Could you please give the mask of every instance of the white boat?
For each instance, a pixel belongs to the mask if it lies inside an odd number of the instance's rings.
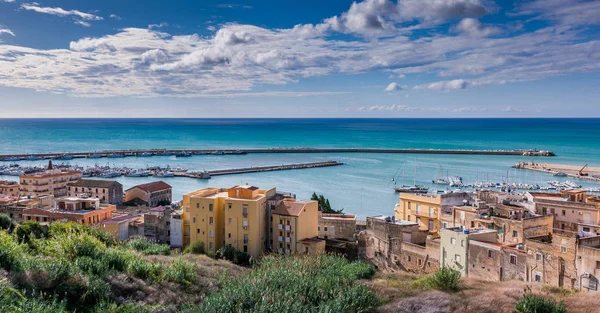
[[[565,181],[564,185],[570,188],[581,188],[581,185],[578,184],[571,181]]]
[[[124,176],[129,177],[148,177],[149,175],[150,174],[146,171],[131,171]]]
[[[153,156],[153,154],[148,152],[145,152],[140,154],[139,153],[138,157],[149,157]]]
[[[124,156],[123,154],[117,153],[112,153],[107,156],[109,158],[123,158]]]
[[[64,154],[54,158],[56,160],[69,160],[73,159],[73,156],[68,154]]]
[[[102,158],[102,155],[95,153],[93,154],[91,154],[87,156],[87,158],[91,158],[93,159],[98,158]]]
[[[26,160],[29,161],[33,161],[42,160],[42,158],[38,156],[31,155],[31,156],[26,157],[25,161]]]
[[[174,177],[174,173],[170,171],[169,172],[165,172],[161,171],[162,172],[158,172],[153,176],[158,177]]]
[[[17,157],[6,157],[1,160],[3,161],[18,161],[21,159]]]
[[[109,178],[117,177],[121,176],[121,173],[117,171],[109,171],[105,172],[104,171],[101,175],[100,173],[100,177]]]

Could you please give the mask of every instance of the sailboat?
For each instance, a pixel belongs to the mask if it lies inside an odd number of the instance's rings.
[[[441,165],[439,167],[437,178],[436,178],[431,182],[434,184],[449,185],[450,183],[450,181],[448,180],[448,176],[447,174],[444,178],[443,175],[443,171]]]
[[[414,176],[414,182],[412,186],[405,185],[399,186],[394,185],[394,189],[396,192],[411,193],[427,193],[429,189],[430,188],[420,185],[416,185],[416,165],[415,163]],[[405,164],[403,164],[403,175],[405,167],[404,169]]]

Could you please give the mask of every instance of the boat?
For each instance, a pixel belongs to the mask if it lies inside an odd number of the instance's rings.
[[[566,181],[565,180],[564,185],[570,188],[581,188],[581,185],[578,184],[571,181]]]
[[[38,156],[31,155],[31,156],[26,157],[25,160],[30,161],[34,161],[40,160],[44,159]]]
[[[441,165],[439,167],[437,178],[433,179],[432,182],[434,184],[449,185],[450,183],[449,178],[448,180],[448,175],[444,176],[443,173],[443,171]]]
[[[192,154],[186,151],[181,151],[174,154],[176,155],[174,156],[179,157],[190,157]]]
[[[108,178],[112,178],[121,176],[121,173],[117,171],[108,171],[100,174],[100,177]]]
[[[153,156],[153,154],[148,152],[144,152],[136,156],[141,157],[149,157]]]
[[[395,192],[410,193],[427,193],[429,189],[428,187],[422,186],[421,185],[409,186],[408,186],[405,185],[397,187],[399,186],[394,187]]]
[[[129,172],[124,176],[128,177],[148,177],[149,175],[150,174],[146,171],[138,170],[137,171],[133,171]]]
[[[169,156],[173,155],[173,152],[169,151],[165,151],[161,153],[160,154],[160,155],[165,156]]]
[[[155,177],[173,177],[175,176],[173,172],[169,171],[168,172],[160,171],[161,172],[156,172]]]
[[[68,154],[63,154],[59,156],[54,158],[54,160],[72,160],[73,158],[73,156]]]
[[[86,155],[88,156],[85,158],[90,158],[94,159],[98,158],[102,158],[102,155],[95,153],[93,154]]]
[[[218,150],[211,153],[213,155],[224,155],[224,152],[222,151],[218,151]]]
[[[558,177],[567,177],[568,175],[566,173],[562,172],[556,172],[558,173],[554,173],[553,176]]]
[[[462,177],[458,176],[448,176],[449,184],[451,187],[459,187],[463,186]]]
[[[110,158],[123,158],[124,156],[123,154],[117,153],[110,153],[112,154],[108,154],[107,157]]]
[[[187,172],[188,170],[188,169],[180,167],[176,167],[169,170],[172,172]]]

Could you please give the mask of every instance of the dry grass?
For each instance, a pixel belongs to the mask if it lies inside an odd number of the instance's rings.
[[[124,273],[113,274],[107,278],[110,283],[114,294],[118,296],[117,303],[134,303],[141,306],[160,306],[172,311],[176,308],[188,304],[198,304],[202,302],[207,294],[218,291],[222,280],[237,276],[246,271],[246,269],[225,261],[212,259],[204,255],[182,255],[181,257],[187,261],[197,264],[197,279],[191,284],[185,287],[180,284],[166,281],[166,280],[156,284],[150,284],[140,279]],[[165,265],[171,262],[175,256],[150,255],[146,256],[139,256],[145,258],[145,260],[159,262]]]
[[[390,274],[378,273],[373,280],[367,283],[379,296],[384,305],[379,308],[379,313],[469,313],[473,312],[484,313],[514,313],[516,304],[522,297],[526,286],[530,286],[533,293],[565,302],[568,313],[586,313],[597,312],[600,305],[600,298],[597,293],[589,292],[579,292],[535,284],[529,284],[518,281],[494,282],[487,282],[470,279],[463,280],[461,291],[454,293],[448,293],[430,290],[424,290],[420,287],[415,287],[413,282],[421,276],[409,274],[396,273]]]

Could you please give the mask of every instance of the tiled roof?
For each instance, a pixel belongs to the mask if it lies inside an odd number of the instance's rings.
[[[85,187],[104,188],[108,188],[112,186],[114,184],[119,184],[119,183],[115,181],[105,180],[85,179],[81,179],[76,182],[70,183],[69,182],[68,186],[79,187]]]
[[[302,212],[305,207],[309,202],[304,202],[286,201],[282,201],[276,208],[274,211],[275,214],[285,215],[292,216],[299,216]]]
[[[155,182],[138,185],[128,189],[127,191],[137,188],[141,189],[147,192],[154,192],[167,189],[171,189],[172,187],[168,184],[162,181],[159,181]]]

